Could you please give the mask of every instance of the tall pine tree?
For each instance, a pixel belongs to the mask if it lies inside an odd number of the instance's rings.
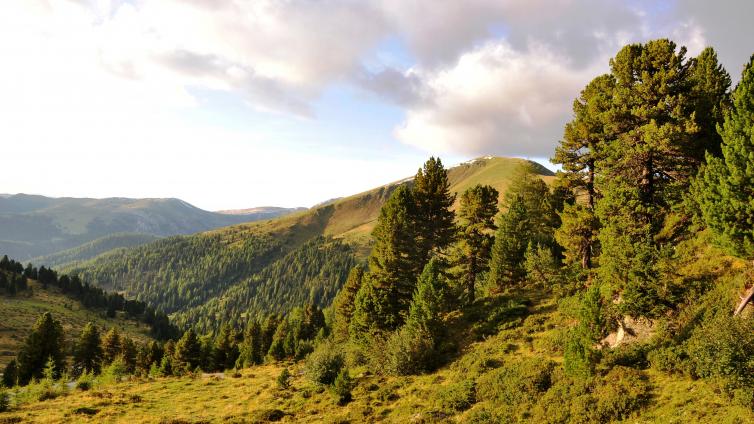
[[[61,370],[65,369],[64,336],[62,325],[52,317],[51,312],[45,312],[36,322],[20,351],[17,358],[18,366],[18,379],[21,385],[25,385],[33,378],[41,378],[47,361],[52,360],[58,377]]]
[[[497,228],[494,223],[494,218],[498,211],[498,191],[490,186],[477,185],[466,190],[461,196],[459,212],[461,235],[461,257],[460,262],[467,293],[467,300],[470,305],[475,299],[475,287],[477,278],[480,273],[487,271],[494,237],[493,232]]]
[[[334,314],[333,327],[333,335],[336,341],[342,342],[349,338],[349,329],[355,306],[355,298],[361,286],[364,275],[364,271],[361,265],[356,265],[350,272],[348,278],[336,297],[333,303]]]
[[[455,228],[454,223],[455,215],[451,208],[455,200],[455,195],[450,193],[450,184],[448,180],[447,172],[439,158],[431,157],[417,173],[414,179],[413,190],[413,197],[415,205],[416,242],[420,256],[419,271],[424,267],[433,253],[441,252],[453,242],[455,234]]]
[[[724,123],[718,129],[723,140],[722,151],[723,158],[717,158],[711,154],[707,154],[707,166],[700,174],[693,190],[704,220],[716,237],[717,242],[733,255],[747,259],[754,259],[754,56],[752,56],[743,73],[741,80],[732,94],[732,106],[725,114]],[[735,311],[737,315],[754,296],[754,286]]]
[[[103,355],[99,330],[93,323],[89,322],[83,329],[76,345],[74,357],[74,371],[77,373],[90,372],[88,373],[99,374],[101,367],[101,363]]]

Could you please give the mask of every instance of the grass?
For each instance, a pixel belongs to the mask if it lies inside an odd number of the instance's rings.
[[[126,334],[138,341],[144,342],[149,340],[149,326],[119,317],[112,319],[106,317],[104,311],[94,311],[87,309],[79,302],[66,297],[56,288],[43,289],[39,283],[29,280],[32,295],[27,292],[23,292],[14,297],[0,296],[0,355],[0,367],[4,367],[16,354],[36,321],[45,312],[51,312],[54,318],[60,321],[63,326],[67,341],[73,342],[87,322],[93,322],[101,328],[118,327],[122,334]]]
[[[86,392],[75,390],[63,397],[15,406],[10,412],[0,415],[0,422],[26,421],[43,423],[64,422],[192,423],[205,422],[217,423],[264,422],[269,418],[279,418],[281,422],[326,423],[384,422],[389,423],[430,422],[467,422],[502,406],[492,399],[467,399],[468,382],[476,380],[478,385],[506,364],[524,363],[535,358],[562,363],[562,353],[556,348],[560,333],[573,323],[571,318],[559,310],[554,299],[530,291],[526,297],[532,300],[522,315],[513,315],[498,321],[493,331],[469,330],[458,354],[451,356],[445,365],[433,373],[419,376],[395,377],[376,375],[365,365],[350,370],[356,384],[351,402],[340,407],[333,392],[312,384],[303,375],[303,363],[279,363],[245,369],[235,376],[230,372],[223,375],[207,374],[197,377],[141,378],[114,384],[97,386]],[[660,422],[664,423],[707,422],[733,423],[754,422],[752,410],[736,405],[712,383],[681,376],[671,376],[648,368],[640,372],[647,380],[651,389],[649,403],[625,422]],[[480,302],[479,310],[452,318],[448,325],[460,328],[473,325],[477,314],[488,314],[508,302],[503,297]],[[291,371],[290,389],[279,389],[276,380],[285,366]],[[525,411],[518,418],[525,420],[530,417]]]

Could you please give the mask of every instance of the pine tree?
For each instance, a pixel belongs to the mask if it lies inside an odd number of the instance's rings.
[[[102,339],[102,362],[104,365],[108,365],[121,355],[122,348],[121,337],[116,327],[112,327],[104,336]]]
[[[570,263],[580,263],[583,269],[591,269],[596,247],[599,222],[594,216],[595,203],[599,195],[595,185],[598,164],[603,157],[605,148],[615,137],[614,130],[609,119],[615,85],[615,78],[608,74],[595,78],[587,85],[573,105],[574,119],[566,125],[563,138],[557,147],[552,162],[563,165],[563,171],[559,176],[565,188],[574,193],[582,195],[586,198],[576,206],[565,208],[561,215],[562,226],[556,235],[558,241],[565,250],[566,259]]]
[[[247,326],[244,333],[244,339],[240,348],[239,357],[237,361],[237,366],[238,368],[261,364],[263,361],[264,356],[262,352],[262,330],[257,320],[252,320]]]
[[[196,335],[192,329],[188,329],[183,335],[179,341],[175,345],[175,351],[173,356],[175,361],[173,372],[177,371],[182,373],[191,372],[201,365],[201,345]]]
[[[459,215],[461,222],[461,256],[460,264],[463,271],[467,294],[467,300],[470,305],[475,299],[475,286],[478,274],[487,271],[489,262],[492,245],[494,238],[493,231],[497,228],[494,223],[494,218],[498,211],[497,203],[499,194],[497,190],[490,186],[477,185],[466,190],[461,197]]]
[[[416,279],[421,269],[420,265],[424,257],[417,247],[417,229],[414,224],[415,204],[411,190],[406,186],[399,186],[381,210],[378,222],[373,232],[375,243],[369,258],[370,290],[364,290],[363,293],[369,293],[371,297],[367,302],[374,306],[362,310],[371,326],[381,329],[395,329],[402,323],[416,285]]]
[[[232,369],[235,365],[238,355],[238,347],[236,343],[236,332],[230,324],[226,323],[221,328],[221,330],[214,341],[214,346],[212,350],[212,366],[215,370],[219,371],[227,369]]]
[[[722,153],[721,149],[722,139],[717,130],[717,125],[722,124],[724,111],[730,107],[730,93],[731,77],[718,61],[717,54],[712,47],[707,47],[691,62],[690,77],[693,85],[691,97],[695,107],[695,118],[699,127],[697,147],[693,155],[701,166],[704,162],[705,151],[716,157],[721,157]]]
[[[127,372],[130,373],[134,373],[136,369],[136,365],[137,347],[133,340],[129,337],[123,336],[121,339],[121,351],[119,357],[122,359]]]
[[[624,291],[622,309],[627,313],[636,316],[650,316],[661,312],[665,301],[656,264],[658,260],[660,248],[655,237],[663,226],[665,218],[671,206],[678,203],[696,169],[698,162],[699,127],[694,119],[693,86],[690,69],[691,63],[685,59],[686,48],[676,49],[676,45],[668,40],[657,40],[642,44],[634,44],[624,47],[611,62],[611,71],[616,80],[609,124],[616,134],[615,139],[603,148],[604,155],[598,164],[600,171],[595,185],[601,196],[596,208],[596,215],[602,226],[599,236],[601,248],[600,275],[615,288]]]
[[[25,385],[33,378],[41,378],[46,363],[51,359],[54,363],[55,369],[59,371],[65,369],[64,338],[63,328],[59,321],[55,320],[49,312],[45,312],[36,322],[20,351],[17,358],[18,364],[18,379],[21,385]]]
[[[452,243],[455,235],[454,213],[451,209],[456,197],[450,193],[450,184],[448,180],[447,172],[439,158],[431,157],[417,173],[414,179],[413,192],[414,201],[416,205],[415,218],[416,222],[416,242],[420,256],[419,269],[423,268],[432,254],[440,252]]]
[[[754,54],[744,69],[741,80],[733,92],[731,109],[725,112],[724,123],[718,128],[723,141],[721,159],[710,154],[706,156],[707,166],[700,174],[693,191],[705,222],[715,235],[717,243],[733,255],[746,259],[754,259],[754,190]],[[735,314],[739,313],[754,295],[754,286],[737,308]]]
[[[18,380],[18,364],[16,359],[12,359],[6,366],[3,371],[2,384],[4,387],[11,388],[17,384]]]
[[[348,278],[336,297],[333,303],[334,315],[333,330],[333,334],[336,340],[340,342],[347,340],[349,337],[349,328],[355,307],[355,298],[361,286],[364,275],[364,271],[362,265],[356,265],[350,272]]]
[[[439,336],[442,329],[442,320],[441,315],[445,308],[447,285],[442,275],[443,265],[439,259],[434,256],[425,267],[419,279],[416,290],[413,296],[406,325],[415,326],[420,328],[435,337]]]
[[[101,369],[101,365],[103,354],[99,330],[93,323],[89,322],[83,329],[76,345],[74,360],[74,368],[77,373],[83,373],[87,372],[95,374],[99,374]]]

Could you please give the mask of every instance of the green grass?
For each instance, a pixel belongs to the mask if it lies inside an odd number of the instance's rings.
[[[310,423],[371,422],[401,423],[416,422],[468,422],[483,411],[506,407],[492,399],[480,399],[455,410],[459,402],[449,402],[470,378],[479,384],[507,364],[519,364],[535,358],[562,363],[562,354],[558,348],[559,334],[574,321],[558,309],[555,300],[534,290],[517,294],[531,299],[524,316],[513,316],[497,321],[492,331],[482,331],[479,316],[488,317],[509,298],[496,297],[483,300],[474,310],[449,317],[448,324],[453,331],[465,329],[460,352],[434,373],[418,376],[394,377],[375,375],[366,365],[350,369],[356,385],[353,391],[353,401],[340,407],[333,393],[308,381],[303,374],[303,363],[279,363],[244,369],[236,377],[232,374],[150,379],[142,378],[110,385],[97,386],[89,392],[72,391],[64,397],[14,406],[8,413],[0,414],[0,422],[18,420],[43,423],[64,422],[126,422],[130,423],[189,422],[233,423],[238,422],[260,422],[260,418],[277,410],[283,414],[281,421]],[[736,405],[712,383],[681,376],[671,376],[648,368],[640,372],[651,387],[649,402],[624,422],[637,423],[653,422],[668,423],[712,422],[729,423],[754,422],[752,410]],[[279,389],[275,381],[284,366],[291,371],[291,388]],[[519,411],[521,421],[535,422],[527,411]]]
[[[71,299],[60,293],[57,288],[49,288],[45,290],[36,282],[30,280],[31,295],[27,292],[23,292],[14,297],[0,296],[0,355],[0,367],[4,367],[17,353],[39,316],[46,312],[51,312],[54,318],[60,321],[63,326],[67,343],[73,342],[87,322],[92,322],[101,327],[118,327],[120,331],[139,341],[143,342],[150,340],[148,326],[137,322],[118,317],[111,319],[106,317],[104,311],[93,311],[85,308],[80,302]]]

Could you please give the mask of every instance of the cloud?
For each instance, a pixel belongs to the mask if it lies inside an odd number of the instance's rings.
[[[430,71],[420,74],[430,96],[425,101],[408,109],[406,121],[396,130],[396,137],[403,142],[431,151],[458,152],[468,155],[495,154],[514,155],[548,156],[570,113],[569,107],[574,96],[598,70],[590,68],[576,69],[569,67],[567,58],[554,53],[543,46],[519,53],[506,42],[491,42],[461,56],[453,66],[437,71]]]

